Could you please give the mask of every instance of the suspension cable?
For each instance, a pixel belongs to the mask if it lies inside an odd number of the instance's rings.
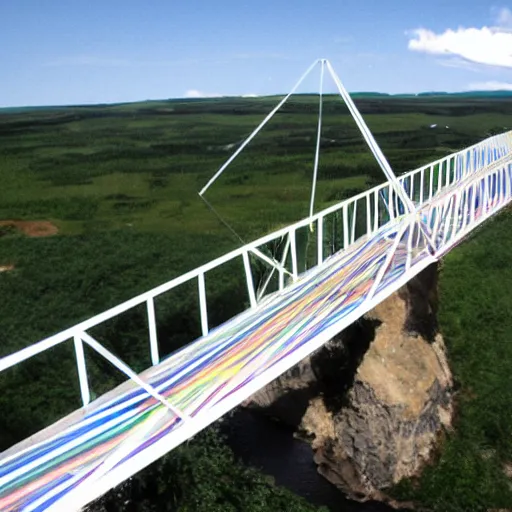
[[[291,90],[279,103],[265,118],[260,124],[239,147],[221,167],[203,188],[199,193],[201,197],[228,166],[260,131],[282,106],[297,89],[304,80],[320,61],[321,60],[316,60],[301,77]]]
[[[337,87],[339,92],[353,117],[363,136],[373,154],[388,180],[392,183],[393,187],[402,201],[408,213],[413,213],[416,209],[413,203],[402,187],[392,170],[390,165],[381,150],[350,96],[336,73],[332,67],[329,61],[327,61],[327,67]]]
[[[321,138],[322,119],[323,107],[323,85],[324,75],[325,59],[321,59],[320,87],[319,90],[319,113],[317,135],[316,147],[314,163],[312,188],[309,213],[310,217],[313,215],[314,203],[318,170],[319,161],[319,157]],[[312,230],[313,226],[311,223],[310,229]]]

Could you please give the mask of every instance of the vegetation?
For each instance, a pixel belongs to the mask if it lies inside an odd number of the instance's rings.
[[[512,318],[511,311],[512,269],[508,259],[512,251],[512,211],[509,209],[487,224],[467,242],[446,256],[441,275],[439,316],[441,328],[449,351],[449,359],[458,390],[456,396],[457,414],[454,431],[448,435],[443,445],[439,460],[433,465],[427,468],[419,481],[403,483],[396,492],[398,497],[416,500],[429,509],[441,512],[485,511],[510,508],[512,504],[512,373],[511,369],[512,353]]]
[[[216,512],[266,512],[271,511],[294,512],[328,512],[324,507],[315,507],[284,489],[274,486],[271,478],[263,475],[251,468],[246,468],[236,461],[232,453],[223,442],[218,430],[214,427],[201,433],[190,443],[181,446],[134,478],[129,485],[120,487],[92,506],[90,512],[113,512],[137,510],[147,512],[159,512],[163,511],[184,512],[209,511]]]
[[[234,248],[240,243],[199,198],[197,192],[276,103],[278,98],[230,99],[149,102],[123,105],[0,111],[0,178],[2,185],[0,219],[49,220],[60,229],[57,237],[31,238],[8,226],[0,226],[0,266],[13,265],[14,269],[0,273],[0,357],[72,325]],[[507,334],[512,331],[506,311],[508,299],[505,240],[510,215],[494,222],[495,236],[488,226],[478,238],[449,255],[443,275],[442,321],[461,389],[458,434],[449,437],[439,468],[428,470],[420,486],[400,490],[404,496],[413,497],[437,510],[477,510],[482,503],[497,505],[508,497],[500,464],[510,459],[510,403],[506,395]],[[207,193],[208,200],[245,241],[307,215],[315,141],[317,97],[298,96],[278,114]],[[133,510],[179,510],[185,512],[208,510],[308,510],[312,508],[236,463],[213,429],[208,431],[132,480],[133,486],[124,489]],[[356,101],[396,172],[403,172],[509,128],[512,99],[451,97],[398,98],[366,95]],[[68,342],[0,375],[0,451],[37,431],[80,405],[73,349]],[[328,96],[326,100],[316,208],[325,207],[383,180],[341,100]],[[194,282],[161,296],[156,303],[161,354],[165,355],[199,335],[197,291]],[[94,329],[91,333],[134,368],[140,371],[150,363],[144,307],[139,307]],[[212,325],[217,325],[240,310],[248,300],[236,267],[206,276]],[[92,352],[85,352],[92,389],[97,396],[124,379]],[[461,453],[468,453],[466,470],[456,466]],[[104,506],[114,507],[107,497]],[[251,493],[238,492],[252,486]]]

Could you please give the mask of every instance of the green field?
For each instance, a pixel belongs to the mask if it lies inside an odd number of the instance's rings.
[[[0,219],[47,220],[58,226],[59,235],[34,239],[0,226],[0,265],[14,265],[14,269],[0,274],[0,356],[19,349],[159,284],[241,244],[198,197],[198,191],[279,100],[278,97],[247,99],[231,98],[46,109],[0,110]],[[466,405],[471,390],[481,385],[487,401],[492,393],[484,386],[511,386],[504,369],[499,373],[492,362],[511,360],[510,343],[487,343],[463,333],[488,332],[496,339],[510,340],[511,327],[496,314],[474,314],[501,299],[502,314],[510,303],[509,288],[498,286],[502,274],[511,278],[501,256],[501,241],[512,224],[509,214],[493,225],[499,236],[485,235],[483,245],[478,237],[448,257],[442,280],[445,299],[441,319],[461,387],[461,411],[473,411],[474,417],[460,423],[465,450],[476,451],[488,434],[497,444],[492,450],[510,455],[510,420],[505,410],[512,410],[505,392],[499,394],[490,424],[499,421],[497,429],[476,427],[488,411]],[[312,175],[317,117],[317,97],[299,95],[278,114],[207,193],[207,198],[226,221],[247,241],[307,215]],[[356,102],[396,173],[401,173],[511,128],[512,98],[425,97],[403,98],[364,96]],[[5,448],[80,406],[73,350],[68,343],[0,375],[0,449]],[[384,180],[340,98],[326,97],[316,206],[318,210]],[[166,354],[199,335],[198,306],[193,285],[168,294],[156,302],[161,353]],[[150,364],[144,308],[138,308],[93,330],[93,334],[138,371]],[[206,288],[212,300],[211,321],[215,325],[235,314],[247,301],[243,284],[235,270],[210,276]],[[423,490],[401,490],[408,497],[415,495],[436,510],[469,510],[448,499],[465,487],[458,480],[443,494],[443,467],[427,475]],[[86,352],[93,393],[98,395],[123,380],[107,363]],[[501,484],[499,496],[491,494],[492,482],[485,482],[488,509],[510,496]],[[483,289],[487,275],[497,285],[477,298],[470,298],[472,287]],[[448,448],[446,468],[456,474],[457,452]],[[473,265],[482,264],[481,284],[471,284]],[[466,483],[471,489],[480,475],[475,469]],[[456,324],[463,313],[478,323]],[[430,499],[434,493],[443,497],[442,507]],[[478,378],[490,371],[493,367],[493,379]],[[190,504],[181,511],[202,510]],[[181,456],[191,464],[185,448]]]
[[[55,222],[63,234],[76,234],[123,229],[128,226],[139,232],[171,234],[218,234],[220,226],[196,194],[219,167],[276,103],[277,98],[157,102],[100,107],[83,107],[49,110],[35,110],[17,114],[0,114],[0,177],[2,184],[1,218],[46,218]],[[314,97],[300,96],[283,108],[209,192],[208,198],[242,235],[251,238],[280,224],[302,217],[306,212],[313,165],[317,108]],[[502,131],[509,121],[512,102],[492,100],[493,109],[483,100],[384,99],[361,99],[358,104],[395,170],[400,173],[473,143],[496,131]],[[382,174],[374,163],[340,98],[327,97],[325,108],[318,202],[319,207],[336,200],[341,189],[360,190],[368,180],[381,181]]]

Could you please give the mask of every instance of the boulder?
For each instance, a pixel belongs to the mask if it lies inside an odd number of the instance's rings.
[[[435,453],[444,430],[452,426],[452,378],[446,356],[444,343],[437,327],[437,265],[431,265],[410,282],[324,346],[246,401],[245,405],[268,414],[293,427],[299,436],[311,444],[319,472],[351,497],[359,500],[385,499],[385,490],[405,478],[417,476]]]

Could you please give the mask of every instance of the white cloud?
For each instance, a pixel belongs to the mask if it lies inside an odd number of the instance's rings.
[[[496,26],[492,27],[484,26],[480,28],[474,27],[460,27],[456,29],[448,29],[440,34],[425,28],[419,28],[407,33],[410,37],[408,45],[409,50],[431,54],[442,55],[456,62],[464,61],[483,65],[512,68],[512,11],[508,8],[492,8],[491,13]]]
[[[470,84],[468,88],[470,90],[483,91],[512,91],[512,83],[507,82],[493,81],[488,81],[486,82],[482,82],[474,83]]]
[[[242,97],[245,98],[254,98],[258,97],[258,95],[253,93],[246,93],[248,94],[243,94]]]
[[[186,91],[184,97],[187,98],[210,98],[221,97],[224,95],[217,93],[207,93],[199,90],[193,89],[191,89]]]
[[[457,56],[472,62],[480,64],[512,68],[512,33],[505,30],[484,27],[482,28],[460,28],[456,30],[447,30],[443,33],[437,34],[432,31],[421,28],[413,31],[414,38],[410,40],[408,46],[410,50],[432,54],[451,56]]]

